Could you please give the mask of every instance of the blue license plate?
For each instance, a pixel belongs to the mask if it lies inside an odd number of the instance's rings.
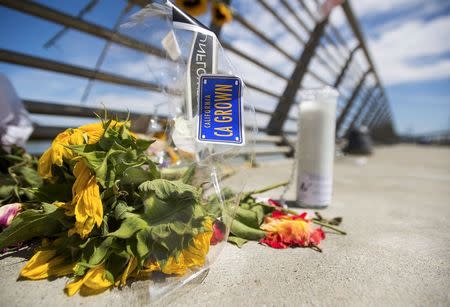
[[[242,82],[240,78],[235,76],[217,75],[201,75],[200,80],[198,130],[197,138],[199,142],[218,143],[222,143],[232,145],[244,145],[243,107],[241,98],[242,92]]]

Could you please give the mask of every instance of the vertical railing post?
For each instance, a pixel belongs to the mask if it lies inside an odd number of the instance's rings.
[[[349,68],[354,56],[354,55],[356,52],[360,47],[358,44],[350,53],[349,57],[348,58],[345,63],[344,67],[342,68],[341,72],[334,82],[334,87],[337,88],[343,80],[348,69]]]
[[[315,51],[319,43],[328,21],[327,17],[322,22],[317,23],[299,59],[288,83],[271,118],[267,127],[267,134],[277,135],[281,134],[284,123],[289,113],[291,106],[294,104],[296,95],[301,86],[304,77],[307,71],[310,61],[314,57]]]
[[[365,105],[369,102],[372,97],[373,94],[377,88],[376,86],[371,87],[369,90],[361,101],[360,104],[347,129],[346,134],[353,129],[358,117]]]
[[[357,20],[354,14],[349,1],[343,1],[342,8],[346,16],[347,20],[360,44],[363,51],[370,67],[373,69],[375,80],[377,84],[382,84],[378,75],[366,44],[364,38]],[[383,97],[386,97],[383,87],[381,90]]]
[[[370,129],[372,129],[375,125],[379,118],[385,110],[384,105],[380,105],[379,107],[371,119],[368,121],[367,126]]]
[[[380,94],[372,101],[370,106],[366,111],[360,123],[363,125],[367,126],[369,122],[369,121],[377,110],[378,106],[379,108],[379,102],[381,98],[382,100],[382,92],[380,92]]]
[[[362,75],[357,85],[347,103],[343,110],[340,114],[337,120],[336,129],[336,135],[337,135],[341,128],[345,118],[352,107],[360,91],[363,86],[367,76],[371,73],[372,69],[369,69]]]
[[[364,124],[364,120],[366,117],[369,111],[369,110],[373,110],[377,100],[383,95],[379,91],[377,95],[372,95],[372,97],[368,100],[363,109],[356,117],[354,121],[354,126],[358,125],[359,126],[363,126]]]

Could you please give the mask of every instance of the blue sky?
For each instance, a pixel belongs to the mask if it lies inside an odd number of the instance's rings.
[[[445,0],[432,0],[424,1],[410,0],[386,1],[353,1],[355,9],[358,13],[378,69],[386,87],[393,110],[397,128],[401,132],[420,133],[424,132],[450,129],[450,39],[450,2]]]
[[[450,39],[450,2],[446,0],[360,0],[351,2],[362,24],[371,53],[390,100],[397,131],[419,133],[450,129]],[[0,48],[64,61],[74,65],[93,67],[105,42],[81,33],[71,30],[49,49],[44,49],[43,44],[62,27],[0,6]],[[12,81],[21,97],[51,101],[78,104],[87,83],[84,79],[30,69],[14,65],[0,63],[0,72],[6,74]],[[86,104],[93,105],[103,103],[112,108],[128,108],[133,111],[152,112],[157,102],[165,101],[163,96],[153,93],[96,82]],[[130,77],[156,82],[161,80],[161,71],[168,71],[157,58],[143,56],[121,47],[113,45],[101,70],[111,72],[119,72]],[[237,48],[248,51],[288,77],[295,65],[234,22],[224,28],[223,38]],[[259,28],[274,40],[294,57],[299,57],[303,47],[275,20],[260,6],[249,0],[234,0],[233,5],[244,17],[257,23]],[[284,81],[267,73],[230,53],[229,55],[234,65],[247,81],[261,84],[280,94],[286,85]],[[91,12],[85,15],[85,19],[110,28],[125,5],[125,0],[102,0]],[[75,1],[39,0],[38,2],[73,15],[89,2],[85,0]],[[287,11],[275,0],[269,0],[269,5],[285,16],[286,22],[294,28],[300,36],[306,38],[307,34]],[[348,97],[354,80],[364,67],[364,58],[359,54],[358,63],[351,70],[354,75],[350,75],[339,90]],[[251,90],[251,101],[255,105],[272,111],[278,101]],[[163,36],[164,28],[151,34],[146,30],[141,33],[127,31],[127,34],[157,42]],[[327,80],[334,80],[333,76],[315,58],[311,69]],[[341,9],[336,9],[331,16],[332,22],[341,29],[347,29]],[[298,14],[304,18],[311,29],[314,23],[303,14],[297,1],[290,1]],[[304,86],[317,86],[317,81],[307,75]],[[349,47],[355,43],[351,33],[347,33]],[[209,24],[209,16],[204,16],[201,20]],[[319,50],[320,54],[325,57],[325,50]],[[47,119],[38,116],[37,121]]]

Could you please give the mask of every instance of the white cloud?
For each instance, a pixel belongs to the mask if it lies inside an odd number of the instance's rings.
[[[420,0],[361,0],[350,2],[359,20],[379,20],[369,29],[362,29],[367,34],[366,38],[370,52],[381,78],[387,85],[391,85],[416,81],[435,80],[450,77],[450,59],[442,57],[443,54],[450,51],[450,43],[448,39],[450,35],[450,16],[446,15],[433,18],[424,18],[440,12],[450,4],[437,0],[424,1]],[[332,22],[339,26],[341,30],[348,29],[342,9],[335,9],[332,15]],[[366,62],[360,57],[358,58],[361,63]],[[382,23],[378,22],[384,18],[386,22]],[[421,60],[427,59],[426,64]],[[350,31],[349,35],[354,36]]]
[[[450,60],[447,58],[439,58],[444,53],[450,51],[450,44],[448,38],[450,35],[450,17],[443,16],[429,21],[415,20],[411,20],[383,32],[380,37],[369,40],[369,46],[376,63],[383,78],[388,84],[395,84],[414,81],[440,79],[450,76]],[[429,58],[433,59],[427,64],[417,62],[424,58]]]
[[[396,1],[388,0],[360,0],[358,1],[353,1],[351,2],[355,10],[357,11],[358,15],[363,16],[373,14],[378,14],[383,13],[394,10],[400,8],[411,7],[426,1],[420,0],[394,0]]]

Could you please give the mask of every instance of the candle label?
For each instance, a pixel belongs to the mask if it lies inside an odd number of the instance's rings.
[[[325,206],[331,204],[332,188],[332,176],[324,176],[314,175],[303,172],[301,172],[298,177],[298,182],[299,186],[298,191],[298,200],[303,203],[314,206]]]
[[[240,78],[235,76],[221,75],[202,75],[200,79],[199,106],[198,108],[199,112],[197,130],[197,139],[199,142],[214,143],[221,143],[231,145],[245,145],[244,137],[243,112],[243,108],[241,100],[242,91],[241,89],[242,83]]]

